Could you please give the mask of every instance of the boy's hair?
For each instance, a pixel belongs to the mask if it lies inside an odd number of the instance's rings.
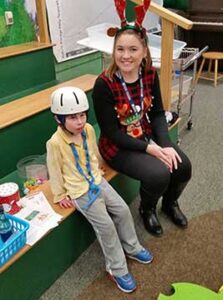
[[[55,114],[56,120],[58,123],[64,127],[65,127],[65,125],[66,117],[70,115],[61,115]],[[81,112],[86,114],[86,118],[88,118],[88,111],[83,112]]]

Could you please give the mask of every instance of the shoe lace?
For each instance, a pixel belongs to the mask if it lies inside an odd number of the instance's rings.
[[[121,278],[127,282],[131,282],[132,280],[130,275],[128,274],[125,275],[121,277]]]

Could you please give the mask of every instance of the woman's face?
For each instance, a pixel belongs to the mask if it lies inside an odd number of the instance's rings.
[[[114,50],[114,56],[115,62],[120,71],[123,75],[134,75],[138,74],[139,67],[141,64],[143,58],[146,57],[147,51],[146,47],[144,47],[142,43],[138,37],[134,34],[124,33],[122,33],[117,39]]]

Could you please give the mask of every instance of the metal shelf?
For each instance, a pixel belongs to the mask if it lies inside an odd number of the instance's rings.
[[[174,74],[177,74],[179,87],[178,88],[178,97],[177,101],[175,101],[177,104],[177,112],[179,116],[180,117],[181,117],[181,113],[182,107],[185,101],[190,100],[190,104],[189,109],[187,121],[187,129],[189,130],[191,129],[193,124],[192,122],[192,118],[193,100],[196,89],[195,78],[196,78],[197,68],[197,61],[198,59],[202,54],[204,52],[209,48],[206,45],[200,52],[198,48],[184,48],[182,51],[178,59],[173,60],[173,66]],[[193,72],[191,77],[190,86],[189,86],[186,94],[183,93],[184,81],[185,76],[185,72],[192,64],[193,66]]]

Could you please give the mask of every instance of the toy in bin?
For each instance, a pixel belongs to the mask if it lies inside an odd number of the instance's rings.
[[[4,208],[5,211],[10,214],[14,214],[18,212],[20,209],[20,208],[17,204],[17,203],[19,200],[20,199],[19,188],[17,184],[13,182],[10,182],[6,183],[0,184],[0,204],[2,204]]]
[[[23,181],[24,191],[23,189],[24,194],[28,194],[29,192],[34,190],[40,185],[44,183],[48,178],[48,174],[46,164],[46,159],[44,155],[32,155],[24,158],[20,160],[17,164],[18,173],[20,177]]]
[[[24,194],[28,194],[29,192],[34,190],[37,189],[38,186],[42,184],[46,181],[46,179],[40,178],[36,177],[38,178],[31,178],[24,182],[24,191],[23,189]]]
[[[4,212],[3,205],[0,205],[0,221],[2,225],[0,227],[0,267],[2,266],[13,256],[26,244],[26,233],[29,228],[29,223],[14,216],[9,214],[5,214]]]
[[[8,219],[7,219],[5,214],[4,212],[4,208],[2,204],[0,206],[0,238],[1,242],[5,243],[13,233],[12,229],[12,225]]]

